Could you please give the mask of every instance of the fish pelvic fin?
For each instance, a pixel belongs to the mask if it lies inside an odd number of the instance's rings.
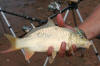
[[[53,55],[49,57],[49,63],[52,64],[56,56],[57,52],[55,51],[53,51],[52,54]]]
[[[8,34],[4,34],[5,37],[10,41],[11,45],[10,49],[2,51],[0,53],[6,53],[11,52],[18,49],[16,47],[16,40],[18,39]]]
[[[35,53],[36,52],[29,50],[31,49],[25,48],[24,47],[25,56],[25,60],[28,61]]]

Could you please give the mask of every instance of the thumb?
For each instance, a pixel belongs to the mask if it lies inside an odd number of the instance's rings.
[[[64,24],[64,27],[70,29],[75,32],[77,31],[72,27],[68,25]]]

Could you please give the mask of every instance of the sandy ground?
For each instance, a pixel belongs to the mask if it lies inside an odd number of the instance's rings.
[[[15,12],[20,14],[29,15],[27,16],[37,17],[43,19],[45,19],[52,13],[48,12],[48,6],[49,2],[48,1],[50,0],[0,0],[0,7],[1,7],[6,10],[13,12]],[[30,59],[31,63],[29,64],[25,61],[24,57],[21,51],[20,50],[18,51],[12,52],[4,54],[0,54],[0,66],[43,66],[43,64],[46,58],[46,53],[37,53]],[[95,55],[95,54],[92,47],[87,51],[85,52],[85,56],[83,58],[78,56],[70,57],[66,57],[66,56],[62,58],[58,56],[56,58],[53,64],[49,64],[48,62],[47,66],[100,66],[100,63]],[[30,26],[30,21],[26,20],[25,19],[10,15],[6,14],[7,18],[12,26],[17,36],[20,36],[24,34],[24,32],[20,29],[25,25]],[[99,3],[100,5],[100,0],[86,0],[82,1],[79,5],[79,9],[82,16],[84,20],[90,15],[92,14],[93,10],[95,10],[95,8]],[[3,18],[2,20],[1,14],[0,16],[0,51],[4,50],[10,47],[10,43],[8,41],[3,35],[4,33],[8,33],[10,34],[9,28],[8,30],[6,23],[5,25]],[[99,53],[100,53],[100,47],[99,49],[100,45],[100,40],[96,39],[94,39],[94,42]],[[71,14],[71,12],[68,17],[68,20],[65,22],[69,22],[67,23],[73,25],[73,18]],[[79,21],[77,17],[77,21],[79,24]],[[38,25],[36,22],[35,25]],[[78,52],[77,55],[79,55]]]

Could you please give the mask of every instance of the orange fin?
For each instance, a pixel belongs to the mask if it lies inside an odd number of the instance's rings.
[[[25,58],[27,62],[35,53],[34,51],[31,51],[27,48],[24,49],[25,53]]]

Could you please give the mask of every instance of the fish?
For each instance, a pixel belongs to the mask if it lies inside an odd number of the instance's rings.
[[[75,32],[67,28],[61,27],[55,25],[52,19],[48,19],[48,20],[47,24],[44,25],[33,29],[27,34],[22,38],[16,38],[8,34],[4,34],[4,35],[10,42],[11,46],[12,47],[6,50],[2,51],[2,53],[5,53],[14,51],[22,49],[24,49],[26,58],[24,59],[29,60],[35,53],[36,52],[47,52],[48,48],[48,47],[52,46],[54,49],[52,53],[52,59],[53,61],[55,57],[60,48],[62,42],[65,41],[67,43],[66,50],[66,51],[70,50],[71,46],[74,44],[75,44],[77,48],[84,48],[88,49],[91,45],[91,42],[85,38],[81,38],[77,32]],[[50,59],[51,61],[51,58]]]

